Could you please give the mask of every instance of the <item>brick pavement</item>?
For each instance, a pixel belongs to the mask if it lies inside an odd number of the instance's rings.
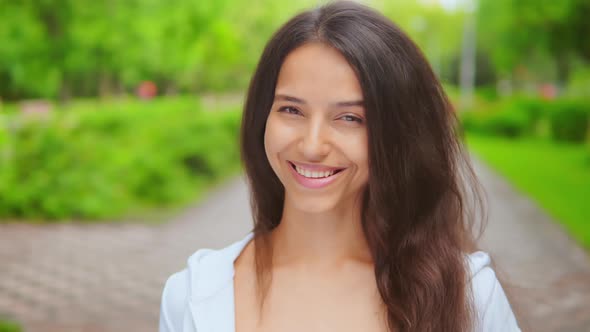
[[[234,180],[213,191],[205,204],[190,208],[167,224],[150,226],[126,223],[91,225],[62,224],[58,225],[40,225],[12,224],[0,225],[0,315],[7,315],[23,323],[26,332],[106,332],[135,331],[148,332],[157,330],[160,298],[164,282],[169,275],[184,268],[187,258],[199,247],[220,247],[242,237],[249,229],[247,193],[241,180]]]
[[[249,230],[250,222],[246,188],[240,179],[235,179],[213,191],[204,204],[190,208],[167,224],[150,226],[124,223],[105,225],[24,225],[14,224],[0,225],[0,313],[11,316],[24,323],[27,332],[82,332],[157,331],[159,304],[163,283],[170,274],[183,268],[187,257],[200,247],[220,248],[240,238]],[[477,162],[478,173],[489,194],[491,208],[490,220],[481,246],[494,255],[499,273],[519,315],[519,320],[527,331],[590,331],[590,265],[587,255],[578,247],[529,200],[518,194],[503,181]]]

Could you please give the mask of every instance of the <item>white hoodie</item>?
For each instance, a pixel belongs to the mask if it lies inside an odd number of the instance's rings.
[[[235,332],[234,293],[233,283],[234,269],[234,261],[254,235],[250,232],[245,238],[225,248],[219,250],[203,249],[199,250],[188,259],[188,267],[183,270],[172,275],[166,282],[162,296],[159,328],[160,332]],[[471,283],[478,316],[476,332],[516,332],[520,331],[509,303],[502,288],[490,266],[490,259],[488,255],[480,250],[467,256],[472,275]]]

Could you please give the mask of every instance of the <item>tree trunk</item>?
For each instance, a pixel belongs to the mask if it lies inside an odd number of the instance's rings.
[[[566,86],[569,80],[570,71],[571,67],[568,57],[566,53],[562,52],[556,55],[556,63],[557,75],[558,85],[561,89]]]
[[[98,91],[100,98],[107,98],[111,96],[113,91],[111,78],[109,74],[107,72],[103,71],[102,71],[99,78],[99,88],[98,86],[99,91]]]

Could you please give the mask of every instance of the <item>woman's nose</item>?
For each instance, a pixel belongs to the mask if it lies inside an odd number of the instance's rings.
[[[315,121],[315,123],[311,123],[306,129],[304,135],[299,144],[301,153],[307,161],[316,161],[318,162],[326,158],[330,151],[330,145],[328,137],[327,128],[323,128],[323,125],[319,121]]]

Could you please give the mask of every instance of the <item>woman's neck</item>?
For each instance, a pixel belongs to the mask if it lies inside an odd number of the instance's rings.
[[[360,209],[357,205],[346,209],[331,210],[320,213],[311,213],[297,209],[286,201],[281,222],[272,232],[271,239],[273,246],[273,266],[299,266],[309,268],[336,268],[345,263],[353,262],[371,263],[371,256],[361,225]]]

